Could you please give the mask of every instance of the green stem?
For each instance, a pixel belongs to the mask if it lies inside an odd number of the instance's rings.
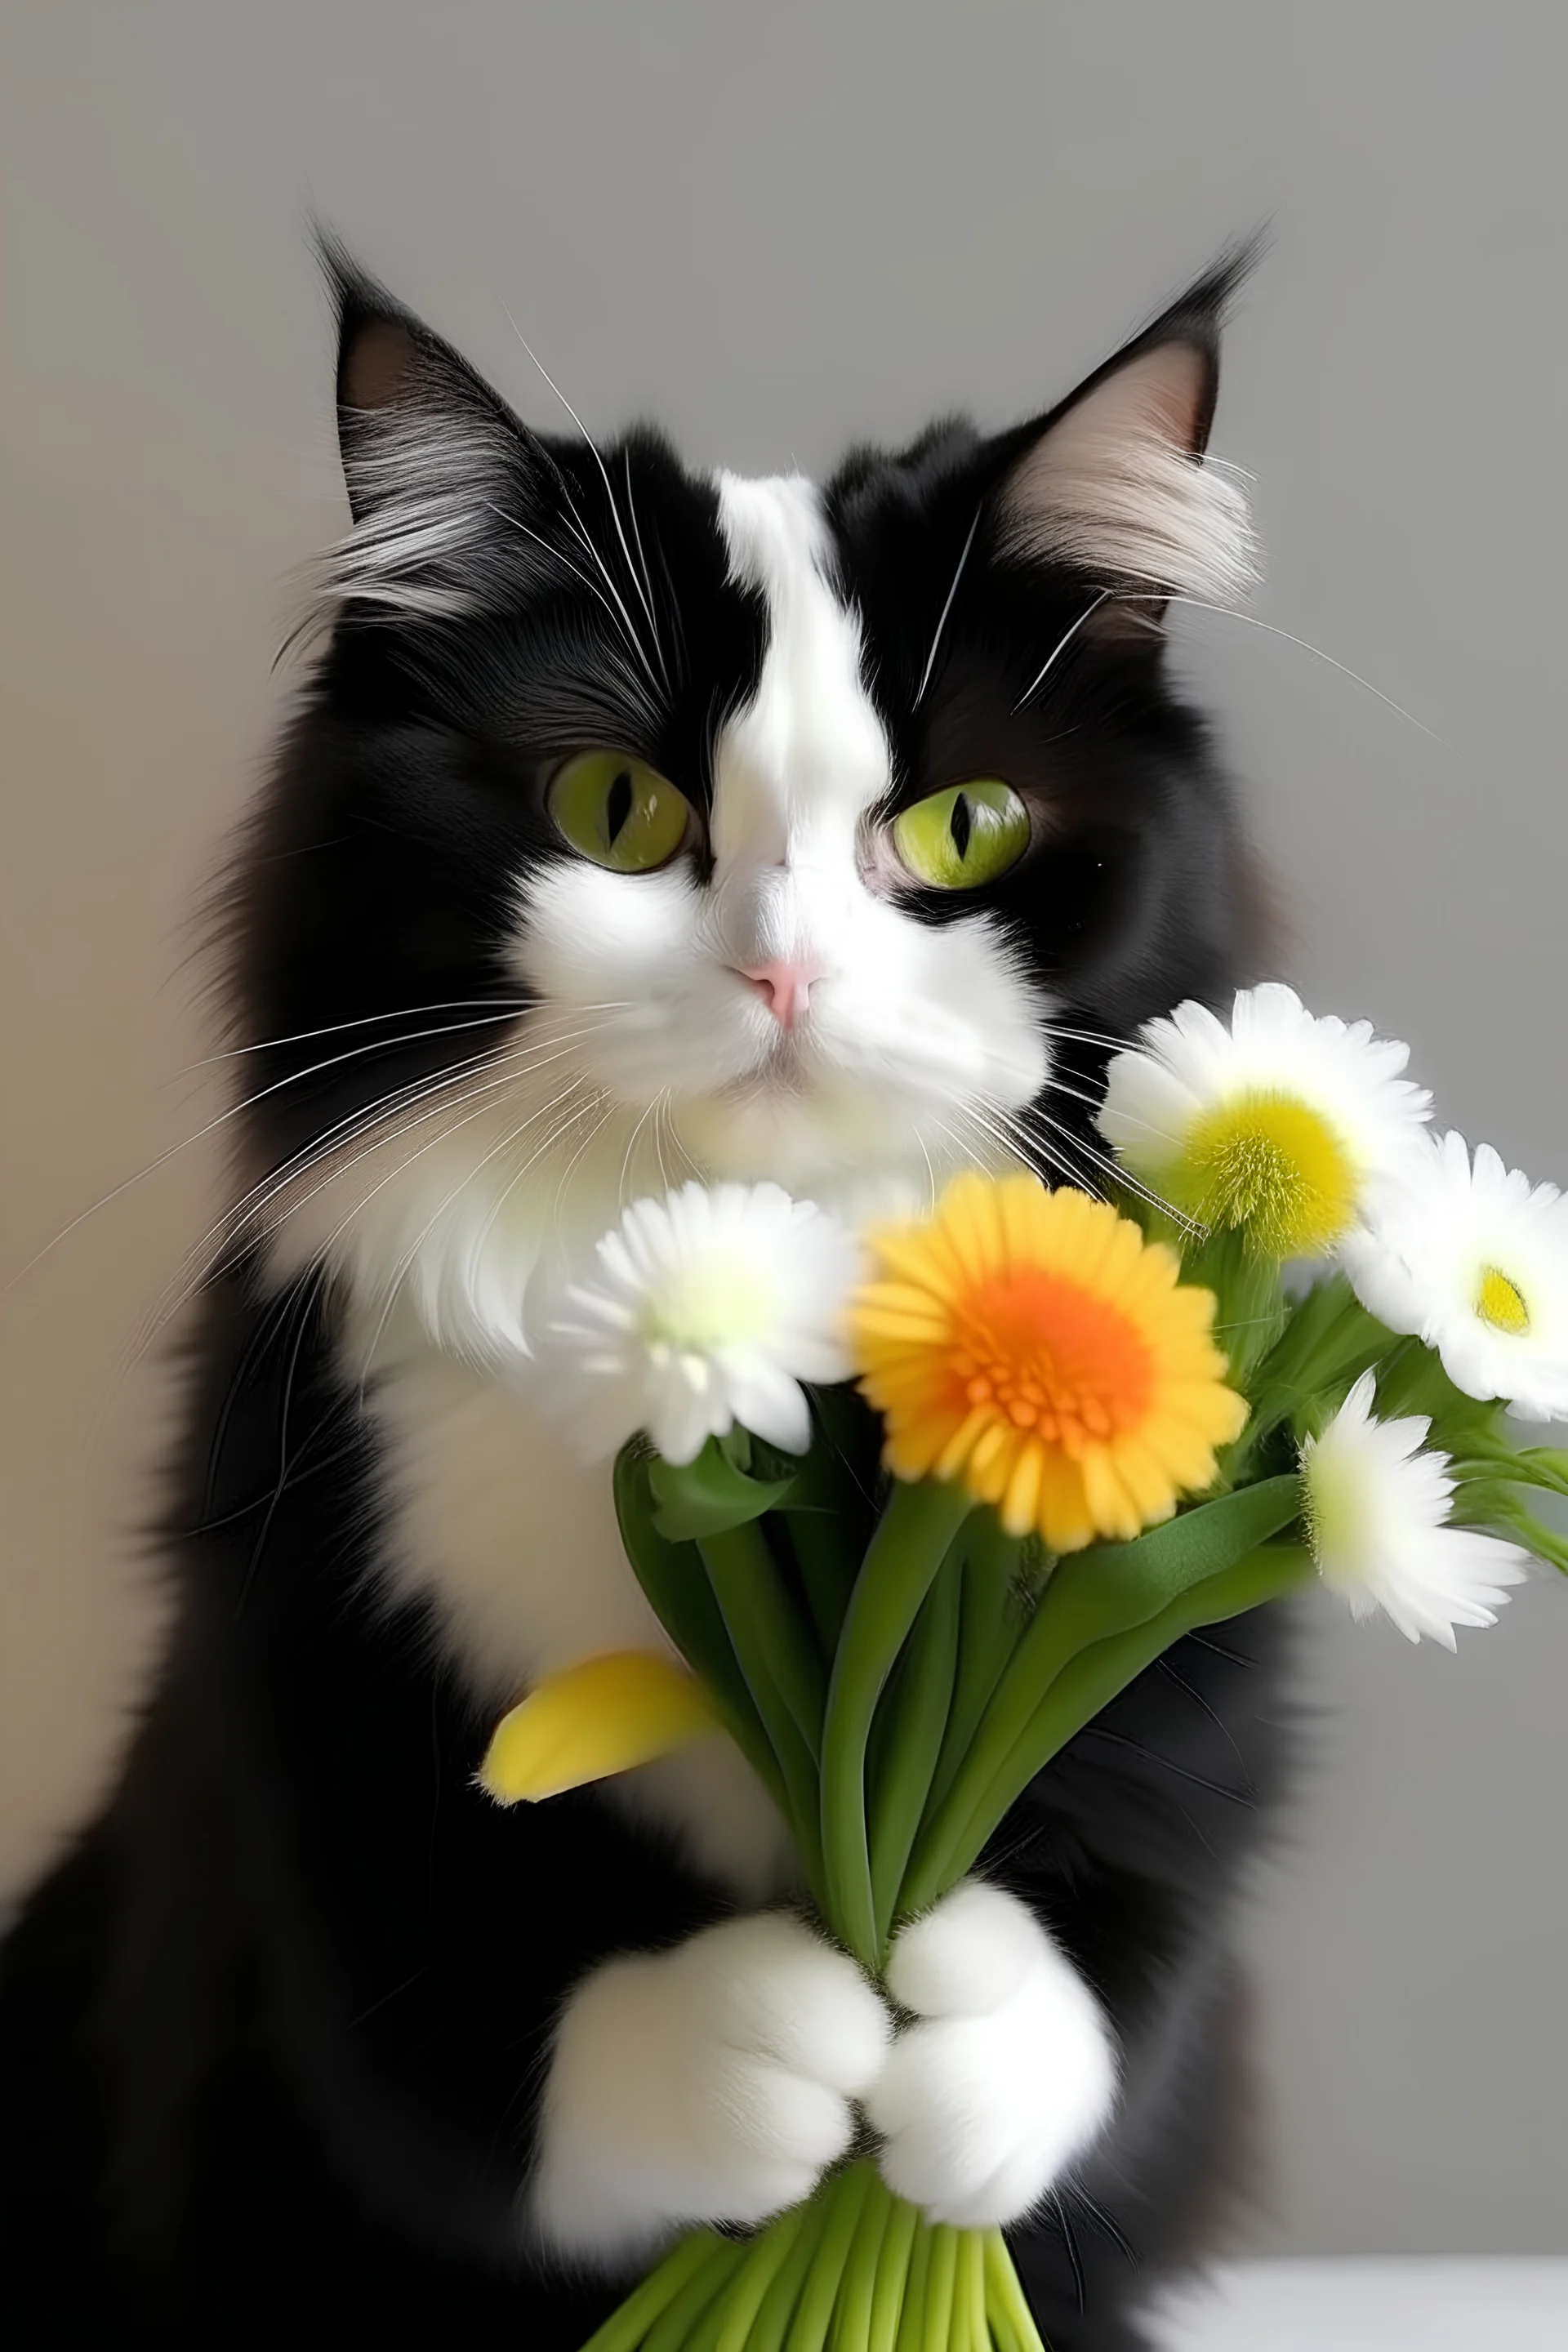
[[[691,2334],[719,2299],[744,2257],[744,2247],[721,2240],[721,2252],[712,2255],[671,2300],[643,2338],[643,2352],[686,2352]]]
[[[790,1808],[777,1759],[742,1670],[729,1632],[694,1545],[665,1538],[655,1527],[647,1458],[629,1446],[616,1458],[613,1487],[623,1540],[635,1574],[663,1628],[706,1687],[730,1733],[786,1819],[791,1820]]]
[[[869,2352],[876,2293],[881,2251],[892,2216],[893,2200],[876,2172],[868,2167],[868,2185],[846,2269],[834,2326],[834,2352]]]
[[[1223,1477],[1233,1486],[1244,1485],[1271,1437],[1305,1399],[1343,1384],[1371,1365],[1383,1362],[1395,1344],[1394,1335],[1361,1305],[1345,1276],[1337,1274],[1317,1284],[1289,1313],[1282,1334],[1247,1380],[1253,1404],[1247,1429],[1218,1458]]]
[[[923,2352],[947,2352],[952,2334],[959,2232],[952,2225],[939,2224],[933,2228],[922,2336]]]
[[[754,1649],[768,1661],[771,1679],[786,1705],[815,1763],[819,1759],[826,1694],[825,1672],[787,1592],[761,1522],[752,1521],[700,1538],[700,1547],[720,1607],[744,1668],[745,1657],[736,1626],[744,1623],[746,1649]]]
[[[1500,1455],[1506,1454],[1516,1466],[1515,1474],[1520,1481],[1568,1497],[1568,1450],[1548,1447],[1528,1447],[1511,1451],[1500,1448]]]
[[[858,1561],[845,1538],[843,1523],[828,1504],[793,1504],[777,1513],[784,1524],[822,1660],[830,1662],[835,1652],[853,1584]]]
[[[1304,1584],[1310,1573],[1310,1558],[1296,1545],[1265,1545],[1241,1561],[1193,1586],[1145,1622],[1091,1643],[1064,1664],[964,1816],[946,1807],[931,1841],[923,1843],[902,1894],[900,1909],[915,1912],[931,1904],[969,1869],[1026,1785],[1093,1717],[1182,1635],[1280,1597]]]
[[[899,1681],[886,1696],[893,1704],[892,1733],[885,1757],[870,1778],[875,1793],[869,1806],[871,1873],[876,1936],[879,1953],[885,1948],[900,1888],[921,1818],[953,1696],[959,1626],[960,1563],[951,1551],[925,1599],[906,1650]]]
[[[879,1958],[867,1828],[866,1748],[876,1704],[922,1601],[971,1507],[963,1489],[952,1485],[896,1485],[867,1555],[851,1598],[833,1668],[823,1738],[821,1779],[822,1839],[828,1923],[852,1954],[874,1969]]]
[[[810,2211],[809,2202],[792,2209],[774,2221],[752,2245],[730,2296],[724,2320],[717,2340],[716,2352],[747,2352],[754,2325],[769,2292],[787,2261]]]
[[[745,2343],[745,2352],[781,2352],[834,2209],[833,2183],[824,2183],[799,2210],[799,2225],[785,2258],[763,2301]]]
[[[1509,1485],[1524,1486],[1568,1497],[1568,1454],[1558,1449],[1537,1447],[1513,1449],[1503,1444],[1489,1444],[1473,1437],[1453,1465],[1455,1475],[1461,1480],[1484,1475]]]
[[[698,2230],[681,2238],[645,2281],[626,2298],[582,2347],[582,2352],[636,2352],[649,2328],[703,2269],[730,2251],[729,2242],[710,2231]]]
[[[1504,1529],[1542,1563],[1563,1573],[1568,1573],[1568,1538],[1545,1526],[1523,1506],[1510,1500],[1500,1508],[1493,1524]]]
[[[814,1439],[779,1514],[786,1522],[823,1655],[829,1662],[835,1652],[875,1508],[856,1462],[857,1442],[876,1430],[868,1410],[847,1391],[813,1392]],[[874,1478],[874,1452],[868,1466]]]
[[[816,2194],[828,2206],[827,2219],[817,2251],[809,2267],[785,2343],[785,2352],[820,2352],[832,2320],[863,2205],[877,2174],[868,2163],[856,2164],[824,2185]]]
[[[776,1572],[763,1538],[752,1524],[703,1538],[698,1545],[752,1700],[770,1742],[784,1792],[784,1811],[813,1893],[821,1903],[825,1889],[818,1818],[818,1764],[778,1677],[784,1652],[776,1645]]]
[[[926,2306],[926,2291],[934,2232],[932,2227],[917,2215],[908,2265],[904,2294],[900,2315],[895,2352],[924,2352],[924,2321]]]
[[[1289,1313],[1283,1333],[1262,1363],[1259,1388],[1305,1389],[1319,1386],[1348,1351],[1358,1351],[1364,1326],[1373,1322],[1344,1276],[1336,1274],[1316,1284]]]
[[[1214,1338],[1226,1353],[1229,1385],[1245,1392],[1259,1361],[1269,1353],[1282,1335],[1289,1311],[1280,1293],[1279,1263],[1253,1251],[1242,1232],[1216,1233],[1197,1253],[1188,1255],[1184,1270],[1185,1280],[1212,1288],[1217,1299]]]
[[[984,2273],[984,2234],[977,2229],[965,2229],[959,2232],[957,2270],[954,2297],[954,2337],[956,2346],[971,2347],[971,2352],[991,2352],[987,2323]]]
[[[971,1746],[1022,1628],[1016,1582],[1021,1544],[1005,1534],[993,1511],[977,1512],[969,1526],[961,1574],[962,1594],[957,1671],[952,1707],[926,1804],[928,1817],[942,1802]]]
[[[1038,2333],[1009,2251],[1000,2230],[993,2229],[984,2233],[984,2258],[987,2309],[994,2325],[1003,2319],[1016,2352],[1048,2352]]]
[[[879,2254],[874,2293],[868,2352],[895,2352],[910,2272],[912,2249],[921,2224],[918,2210],[903,2200],[893,2197]]]
[[[964,1843],[966,1827],[1036,1718],[1052,1685],[1081,1651],[1157,1618],[1176,1594],[1235,1563],[1294,1519],[1300,1511],[1300,1482],[1292,1474],[1241,1489],[1189,1511],[1125,1545],[1094,1547],[1059,1560],[1032,1620],[1014,1652],[946,1797],[921,1832],[899,1906],[905,1912],[942,1892],[951,1881],[937,1878],[935,1856]]]

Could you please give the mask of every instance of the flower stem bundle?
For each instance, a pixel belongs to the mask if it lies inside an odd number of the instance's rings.
[[[1513,1443],[1505,1406],[1568,1411],[1568,1202],[1425,1129],[1429,1098],[1402,1077],[1405,1049],[1305,1011],[1288,989],[1244,992],[1228,1022],[1188,1005],[1111,1063],[1101,1124],[1126,1172],[1118,1199],[1102,1202],[1017,1169],[957,1176],[924,1214],[853,1233],[771,1186],[698,1188],[633,1206],[542,1353],[583,1424],[616,1444],[615,1504],[629,1562],[670,1644],[668,1656],[587,1662],[532,1691],[499,1730],[483,1779],[502,1801],[541,1797],[720,1728],[740,1748],[785,1820],[798,1863],[799,1897],[873,1980],[886,1980],[899,1932],[961,1885],[1030,1782],[1102,1708],[1184,1635],[1322,1582],[1363,1617],[1381,1611],[1413,1640],[1490,1623],[1532,1554],[1568,1569],[1568,1547],[1526,1507],[1530,1489],[1568,1496],[1568,1454]],[[870,2122],[812,2197],[745,2238],[698,2228],[682,2238],[592,2341],[598,2352],[1041,2352],[1002,2231],[896,2195]],[[1282,1280],[1286,1260],[1306,1258],[1314,1278]]]

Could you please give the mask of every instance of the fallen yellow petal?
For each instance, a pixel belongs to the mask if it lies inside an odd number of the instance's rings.
[[[639,1766],[713,1731],[718,1721],[701,1686],[688,1670],[655,1652],[627,1651],[597,1654],[541,1680],[528,1696],[504,1717],[493,1734],[479,1776],[487,1792],[502,1803],[538,1801]]]

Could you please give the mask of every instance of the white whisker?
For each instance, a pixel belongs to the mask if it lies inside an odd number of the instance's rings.
[[[975,536],[981,517],[981,509],[977,508],[963,543],[957,565],[939,617],[923,672],[914,699],[913,708],[919,708],[931,679],[947,622]]]
[[[626,566],[647,616],[655,649],[663,667],[662,649],[651,602],[639,583],[621,521],[609,474],[600,452],[578,415],[526,341],[509,309],[505,311],[520,343],[554,396],[563,405],[593,457],[604,482],[612,518]],[[607,569],[595,548],[591,550],[599,562],[614,593],[614,585]],[[574,516],[577,510],[562,485]],[[669,682],[667,670],[664,682],[668,692]]]
[[[183,1076],[219,1063],[366,1026],[441,1012],[468,1010],[495,1003],[495,999],[475,999],[430,1003],[387,1013],[369,1014],[309,1030],[249,1043],[205,1056],[186,1066],[176,1076]],[[527,999],[499,1005],[484,1018],[498,1021],[519,1016],[529,1009]],[[482,1021],[450,1024],[453,1030],[484,1025]],[[395,1032],[385,1042],[392,1044],[401,1042]]]
[[[384,1332],[408,1274],[438,1223],[458,1198],[494,1160],[515,1144],[531,1126],[571,1099],[587,1082],[577,1076],[543,1106],[515,1125],[448,1190],[405,1254],[385,1286],[386,1296],[376,1328],[363,1356],[360,1387],[362,1408],[367,1382]],[[385,1186],[399,1178],[412,1161],[484,1113],[482,1108],[428,1142],[407,1161],[401,1162],[364,1200],[354,1204],[329,1238],[322,1254],[327,1256],[354,1220]],[[556,1128],[506,1185],[491,1209],[479,1238],[479,1247],[489,1236],[506,1200],[521,1177],[553,1143],[565,1126]]]
[[[1110,588],[1102,588],[1098,592],[1089,604],[1068,627],[1056,644],[1042,667],[1013,708],[1016,712],[1029,701],[1049,673],[1059,656],[1083,626],[1114,593]]]
[[[1375,685],[1323,649],[1284,628],[1224,605],[1184,594],[1144,595],[1130,592],[1117,592],[1117,601],[1169,603],[1184,605],[1234,620],[1260,630],[1308,652],[1373,695],[1403,719],[1446,749],[1451,748],[1435,731]]]
[[[331,1184],[344,1180],[360,1160],[436,1118],[473,1100],[500,1092],[537,1069],[564,1057],[573,1046],[604,1024],[595,1023],[574,1031],[520,1045],[505,1055],[480,1054],[380,1097],[333,1125],[279,1164],[211,1225],[134,1330],[119,1374],[122,1377],[226,1261],[230,1263],[246,1227],[263,1218],[277,1199],[291,1190],[335,1143],[366,1138],[363,1150],[325,1173],[319,1182],[299,1196],[268,1230],[273,1233]],[[483,1069],[492,1074],[481,1084],[452,1097],[449,1092]],[[222,1244],[216,1258],[207,1255],[217,1243]]]

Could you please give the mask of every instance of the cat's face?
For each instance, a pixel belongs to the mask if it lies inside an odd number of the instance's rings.
[[[333,1258],[373,1297],[413,1296],[429,1324],[470,1341],[513,1323],[529,1273],[556,1231],[600,1230],[625,1197],[691,1173],[771,1178],[826,1199],[930,1187],[947,1169],[1015,1155],[1065,1165],[1102,1038],[1234,976],[1240,921],[1237,844],[1198,725],[1164,683],[1160,616],[1172,593],[1223,601],[1243,584],[1249,546],[1237,494],[1200,462],[1214,398],[1220,278],[1204,284],[1050,417],[991,441],[950,425],[898,456],[857,455],[830,483],[694,477],[647,434],[604,448],[531,434],[437,341],[361,281],[342,277],[340,404],[354,530],[332,558],[333,639],[287,751],[244,897],[243,992],[259,1045],[268,1211],[286,1258]]]
[[[582,1065],[616,1103],[667,1118],[677,1142],[715,1174],[774,1177],[801,1191],[982,1145],[1038,1094],[1048,1069],[1044,977],[990,902],[997,867],[1027,859],[1032,827],[1049,819],[1033,797],[985,778],[980,740],[960,774],[901,778],[889,728],[867,683],[879,661],[817,489],[800,478],[752,482],[721,476],[707,518],[722,551],[724,588],[755,620],[747,675],[725,679],[713,724],[668,760],[669,778],[616,755],[567,761],[545,795],[574,830],[562,853],[540,860],[523,881],[517,963],[531,992],[552,1007],[613,1007],[578,1049]],[[920,903],[934,875],[954,902],[949,920],[934,922]],[[949,786],[948,799],[900,825],[929,782]]]

